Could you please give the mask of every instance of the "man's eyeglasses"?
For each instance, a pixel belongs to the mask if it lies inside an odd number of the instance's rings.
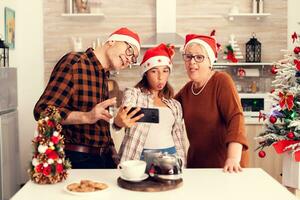
[[[183,58],[183,60],[187,62],[192,60],[194,57],[195,62],[196,62],[200,63],[204,61],[205,56],[201,55],[184,54],[182,54]]]
[[[126,42],[124,43],[127,45],[127,49],[126,49],[125,53],[127,56],[131,56],[131,60],[132,64],[136,64],[137,62],[137,56],[134,55],[134,48]]]

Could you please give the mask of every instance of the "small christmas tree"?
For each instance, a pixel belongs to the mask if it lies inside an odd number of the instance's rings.
[[[41,115],[37,127],[37,133],[32,142],[33,144],[33,152],[32,163],[31,161],[29,172],[31,180],[37,183],[42,184],[51,184],[59,182],[67,178],[67,169],[71,168],[70,162],[65,158],[64,147],[64,139],[61,133],[62,127],[60,123],[61,119],[59,112],[55,107],[49,106]]]
[[[300,161],[300,89],[300,46],[298,37],[295,32],[292,36],[293,42],[295,45],[293,52],[288,52],[284,55],[284,59],[274,64],[271,70],[272,73],[276,75],[275,79],[272,83],[273,88],[270,94],[270,96],[273,102],[273,106],[269,114],[260,114],[260,118],[267,119],[265,130],[256,138],[260,144],[257,149],[261,150],[258,153],[260,157],[265,157],[266,154],[263,150],[264,147],[273,145],[277,153],[282,153],[286,151],[291,151],[294,155],[296,161]]]
[[[226,46],[226,50],[227,49],[224,53],[227,55],[222,58],[225,59],[226,59],[230,61],[235,63],[238,62],[238,59],[243,59],[243,56],[238,44],[236,40],[235,39],[235,35],[233,34],[230,35],[229,45]]]

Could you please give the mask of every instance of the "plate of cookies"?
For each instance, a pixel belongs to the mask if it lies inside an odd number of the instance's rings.
[[[106,184],[98,181],[86,180],[81,180],[78,182],[72,182],[67,184],[64,188],[65,191],[70,194],[75,195],[93,195],[101,193],[108,191],[109,186]]]

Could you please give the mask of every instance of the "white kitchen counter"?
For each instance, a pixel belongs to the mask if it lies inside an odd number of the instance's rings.
[[[30,181],[14,196],[13,196],[12,200],[54,200],[85,199],[97,199],[101,200],[105,199],[124,200],[156,200],[154,199],[165,200],[169,199],[176,200],[198,199],[207,200],[270,200],[294,200],[298,199],[283,186],[261,169],[257,168],[249,168],[238,174],[223,173],[221,169],[184,169],[183,186],[177,189],[163,192],[139,192],[131,191],[120,188],[117,184],[117,179],[119,175],[117,170],[106,169],[84,170],[70,170],[70,174],[67,180],[64,182],[52,185],[39,185]],[[87,179],[104,182],[110,186],[106,193],[98,192],[98,195],[92,196],[78,196],[72,195],[64,191],[63,188],[66,184],[83,179]]]

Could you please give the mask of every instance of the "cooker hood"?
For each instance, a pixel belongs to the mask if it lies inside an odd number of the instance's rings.
[[[149,38],[150,39],[145,40],[144,44],[142,44],[142,47],[146,47],[146,48],[155,46],[160,43],[164,42],[165,43],[171,43],[175,45],[175,47],[180,47],[184,44],[184,40],[180,35],[176,33],[176,0],[156,0],[156,34]]]

